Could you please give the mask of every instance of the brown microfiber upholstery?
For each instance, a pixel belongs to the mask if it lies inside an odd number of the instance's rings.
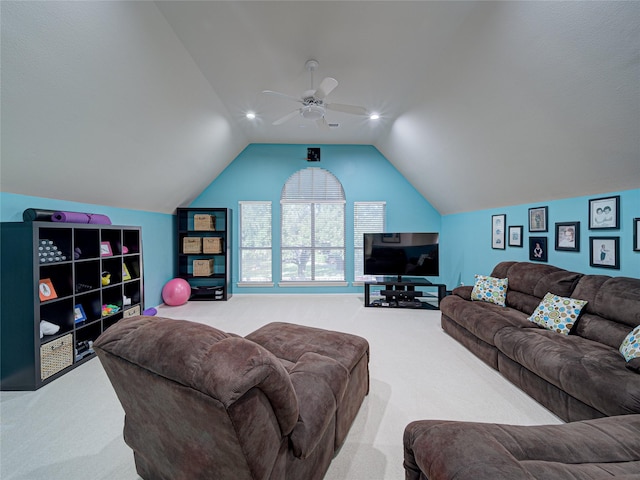
[[[341,401],[346,390],[349,374],[345,367],[335,360],[312,352],[308,352],[302,355],[291,371],[290,376],[297,396],[300,409],[298,421],[291,434],[291,443],[294,455],[300,458],[307,458],[316,446],[330,423],[334,421],[337,408]]]
[[[139,317],[121,320],[102,334],[93,345],[125,411],[124,441],[133,449],[138,473],[144,480],[271,479],[301,478],[318,480],[323,477],[336,450],[337,411],[347,403],[356,413],[366,393],[359,375],[355,375],[357,386],[342,363],[330,357],[331,347],[321,348],[324,354],[315,353],[310,346],[292,361],[280,359],[266,348],[250,340],[198,323],[159,317]],[[354,369],[362,372],[361,362],[354,362]],[[305,342],[303,332],[299,330],[298,341]],[[331,339],[339,339],[340,332],[332,332]],[[365,358],[368,363],[368,343],[362,339],[367,348]],[[315,337],[320,333],[314,329],[310,334]]]
[[[640,475],[640,415],[625,415],[559,425],[531,426],[522,426],[429,420],[413,422],[406,427],[404,434],[404,463],[407,480],[555,480],[638,479]]]
[[[588,275],[567,271],[551,265],[526,262],[501,262],[491,271],[491,276],[508,279],[507,301],[504,307],[480,301],[471,301],[471,287],[458,287],[440,303],[442,329],[477,356],[560,417],[568,421],[623,414],[640,413],[640,376],[636,374],[636,363],[626,363],[617,349],[634,326],[640,324],[640,279],[599,275]],[[568,336],[541,328],[527,320],[547,292],[588,301]]]
[[[369,390],[369,373],[368,369],[369,355],[369,345],[367,341],[359,336],[317,328],[282,322],[273,322],[262,327],[244,337],[259,344],[275,354],[279,358],[288,362],[297,362],[304,353],[311,351],[323,356],[331,358],[340,363],[349,372],[349,379],[342,402],[338,405],[336,417],[335,438],[336,449],[342,445],[359,409],[359,407]]]

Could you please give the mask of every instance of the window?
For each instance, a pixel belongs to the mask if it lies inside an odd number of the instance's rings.
[[[345,236],[345,199],[343,187],[336,177],[328,171],[318,168],[308,168],[297,172],[289,178],[283,188],[281,198],[282,224],[281,255],[281,277],[283,282],[344,282]]]
[[[385,220],[386,202],[354,202],[354,280],[359,281],[364,280],[363,249],[363,233],[380,233],[384,232]]]
[[[240,216],[240,283],[272,283],[272,204],[268,201],[244,202],[239,202]]]

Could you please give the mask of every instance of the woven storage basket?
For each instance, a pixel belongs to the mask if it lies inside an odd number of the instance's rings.
[[[216,217],[212,215],[204,214],[195,214],[194,217],[194,230],[199,231],[215,231],[216,227]]]
[[[72,334],[68,334],[55,340],[42,345],[40,349],[41,379],[43,380],[51,376],[69,366],[73,364],[73,347]]]
[[[203,246],[202,244],[203,253],[211,253],[215,254],[222,253],[222,239],[219,237],[208,237],[203,239]]]
[[[202,237],[183,237],[183,253],[188,254],[197,254],[201,253]]]
[[[214,261],[211,259],[207,260],[193,260],[193,276],[209,276],[213,274],[213,269]]]

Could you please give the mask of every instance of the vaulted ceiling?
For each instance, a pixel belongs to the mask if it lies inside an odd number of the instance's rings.
[[[2,136],[0,174],[1,191],[166,213],[193,200],[249,143],[372,144],[443,214],[640,188],[640,2],[566,2],[306,1],[18,2],[0,1],[2,36],[1,77]],[[297,97],[310,88],[310,74],[304,69],[307,59],[318,60],[315,83],[331,75],[339,82],[326,101],[357,105],[381,114],[379,121],[329,110],[326,120],[339,125],[326,131],[299,116],[277,127],[271,123],[299,106],[290,100],[261,94],[266,88]],[[248,110],[258,114],[252,122],[244,116]]]

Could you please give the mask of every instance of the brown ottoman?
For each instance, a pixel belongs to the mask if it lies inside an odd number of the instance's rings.
[[[266,325],[249,334],[245,338],[263,346],[281,360],[285,365],[291,367],[297,363],[302,355],[311,352],[333,359],[345,367],[349,374],[349,379],[342,401],[338,406],[336,418],[336,450],[342,445],[360,407],[369,390],[369,344],[364,338],[354,335],[317,328],[281,322],[275,322]]]

